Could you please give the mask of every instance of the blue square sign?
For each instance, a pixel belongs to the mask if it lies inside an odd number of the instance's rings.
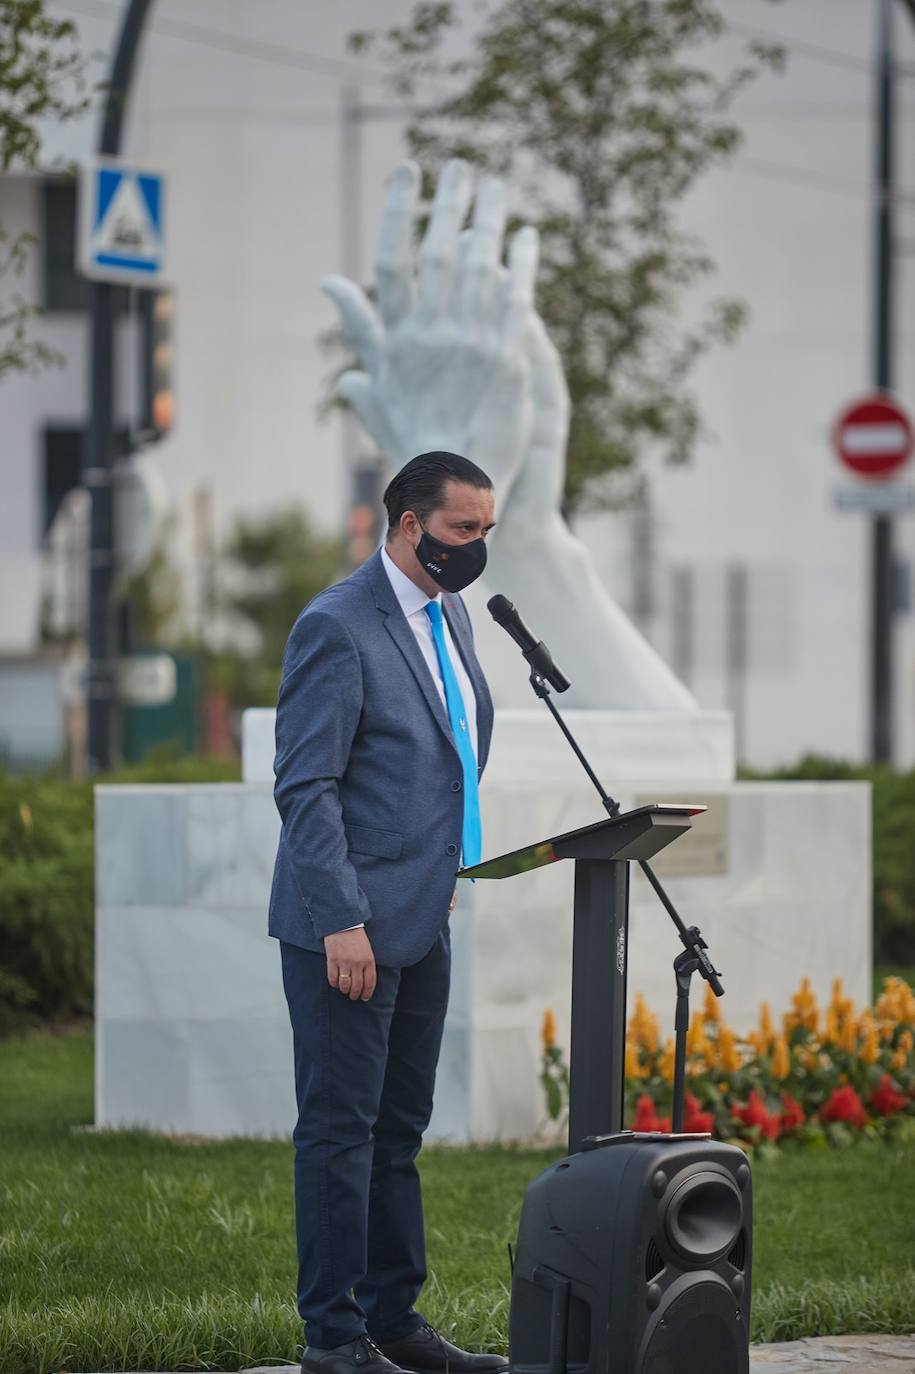
[[[117,159],[99,159],[82,169],[79,268],[84,275],[97,279],[138,285],[153,286],[163,283],[165,267],[165,179],[162,173],[127,165]]]

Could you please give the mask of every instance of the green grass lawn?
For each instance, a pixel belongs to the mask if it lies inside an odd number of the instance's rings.
[[[300,1329],[293,1305],[292,1147],[284,1142],[178,1142],[138,1133],[99,1133],[80,1129],[92,1119],[92,1039],[84,1032],[0,1042],[0,1374],[44,1374],[63,1369],[93,1370],[238,1368],[272,1360],[296,1360]],[[903,1331],[915,1326],[915,1145],[873,1145],[815,1155],[787,1154],[755,1165],[754,1338],[771,1340],[844,1331]],[[430,1272],[423,1308],[438,1326],[470,1346],[506,1347],[509,1241],[514,1239],[524,1186],[554,1157],[536,1149],[432,1149],[421,1156],[426,1202]]]

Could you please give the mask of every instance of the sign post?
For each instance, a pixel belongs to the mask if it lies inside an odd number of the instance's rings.
[[[894,384],[894,320],[895,254],[894,250],[895,112],[895,69],[893,57],[893,0],[878,0],[875,108],[876,117],[874,255],[874,342],[873,383],[880,392],[890,392]],[[893,747],[893,638],[892,633],[893,531],[891,514],[877,512],[872,516],[871,559],[872,563],[871,684],[871,756],[875,762],[892,762]]]
[[[893,576],[891,533],[891,515],[915,508],[915,485],[903,479],[915,444],[912,421],[905,410],[889,393],[881,390],[845,408],[833,430],[833,447],[849,478],[833,493],[837,508],[867,512],[873,518],[872,565],[872,758],[886,763],[892,759],[892,644]]]
[[[94,773],[110,767],[115,753],[115,726],[118,706],[115,657],[113,466],[114,460],[113,287],[110,280],[95,279],[91,286],[90,421],[83,463],[83,483],[91,497],[87,709],[87,747],[89,772]],[[100,156],[113,157],[119,153],[124,114],[127,107],[134,68],[146,17],[152,0],[127,0],[108,83],[98,149]]]

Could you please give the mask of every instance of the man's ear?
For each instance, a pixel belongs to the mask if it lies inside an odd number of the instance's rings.
[[[400,521],[400,531],[410,543],[419,536],[422,531],[414,511],[405,511],[402,515]]]

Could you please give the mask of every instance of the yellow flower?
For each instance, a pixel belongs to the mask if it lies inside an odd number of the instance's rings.
[[[19,813],[23,829],[27,831],[31,831],[33,827],[33,818],[31,809],[28,803],[23,801],[19,803]]]
[[[790,1070],[790,1057],[788,1044],[785,1036],[780,1036],[775,1042],[772,1059],[772,1072],[775,1078],[783,1080],[789,1076]]]
[[[641,1064],[636,1047],[631,1041],[627,1041],[625,1055],[624,1073],[627,1078],[644,1078],[648,1076],[648,1069]]]
[[[710,1053],[714,1051],[711,1043],[705,1033],[705,1026],[704,1017],[702,1011],[695,1011],[691,1017],[687,1037],[687,1055],[704,1058],[710,1062]]]
[[[711,985],[706,983],[705,988],[703,1014],[706,1024],[719,1022],[721,1018],[721,1014],[718,999],[712,989]]]
[[[543,1053],[545,1054],[556,1045],[556,1026],[554,1014],[551,1009],[547,1009],[544,1013],[542,1025],[542,1039]]]
[[[770,1005],[767,1001],[760,1004],[759,1029],[748,1034],[747,1040],[755,1049],[759,1056],[767,1050],[775,1035]]]
[[[914,1038],[911,1031],[903,1031],[899,1037],[896,1048],[890,1059],[891,1067],[898,1072],[908,1067],[909,1060],[912,1054]]]
[[[768,1002],[763,1002],[760,1007],[760,1033],[766,1043],[770,1042],[774,1035],[774,1027],[773,1025],[770,1006]]]
[[[797,1027],[802,1027],[809,1031],[815,1033],[818,1025],[818,1010],[816,998],[811,986],[809,978],[804,977],[798,990],[792,997],[793,1011],[786,1014],[784,1019],[785,1035],[789,1034]]]
[[[659,1070],[661,1076],[665,1082],[672,1083],[674,1079],[675,1061],[675,1041],[672,1039],[667,1039],[664,1045],[664,1049],[660,1059]]]
[[[888,1038],[898,1024],[915,1024],[915,995],[906,980],[896,977],[888,977],[884,982],[884,988],[876,1003],[875,1012],[881,1024],[881,1033],[884,1039]]]
[[[858,1040],[856,1019],[853,1014],[850,1012],[843,1017],[839,1039],[840,1048],[853,1056],[858,1050]]]
[[[859,1054],[862,1061],[868,1064],[874,1064],[879,1057],[880,1049],[878,1028],[871,1014],[866,1012],[861,1015],[858,1025],[858,1029],[862,1042]]]
[[[658,1048],[660,1040],[659,1020],[649,1009],[643,995],[639,993],[636,997],[634,1010],[628,1025],[628,1037],[637,1046],[645,1050],[650,1054],[654,1054]]]
[[[742,1061],[734,1031],[727,1024],[722,1024],[719,1029],[717,1041],[718,1055],[721,1069],[730,1073],[740,1069]]]

